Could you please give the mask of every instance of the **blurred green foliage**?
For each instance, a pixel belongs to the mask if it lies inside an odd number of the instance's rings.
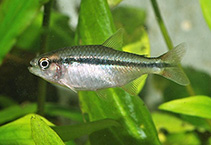
[[[208,25],[211,30],[211,8],[210,10],[211,5],[211,1],[209,0],[200,0],[201,8],[202,8],[203,14]]]
[[[7,53],[11,50],[12,46],[16,43],[17,39],[17,38],[26,28],[32,21],[33,19],[37,14],[40,8],[46,1],[47,0],[38,0],[40,1],[34,0],[29,1],[27,0],[21,0],[23,1],[15,0],[5,0],[1,3],[0,12],[0,38],[0,51],[1,49],[0,58],[0,64],[1,64],[3,59]]]
[[[163,145],[198,144],[210,145],[211,141],[211,116],[210,111],[211,107],[210,92],[211,79],[208,74],[189,68],[184,69],[191,81],[193,89],[197,96],[189,96],[185,88],[169,81],[155,77],[154,84],[158,90],[160,90],[164,96],[159,108],[164,111],[150,112],[145,104],[138,95],[143,88],[148,75],[144,75],[133,83],[138,86],[134,96],[129,94],[120,88],[108,89],[102,92],[107,95],[104,99],[95,92],[87,91],[79,92],[79,106],[74,102],[69,102],[72,106],[65,106],[58,103],[58,96],[52,91],[52,87],[49,87],[48,98],[52,93],[55,98],[49,98],[54,102],[45,104],[45,118],[35,114],[37,110],[37,104],[33,102],[34,98],[25,98],[25,102],[20,102],[19,98],[9,96],[2,90],[0,96],[0,144],[46,144],[65,144],[74,145],[79,144],[104,145],[132,145],[146,144],[153,145],[165,144]],[[16,0],[2,0],[0,7],[0,63],[2,66],[9,65],[7,68],[11,67],[10,63],[14,63],[18,66],[26,67],[29,63],[29,59],[33,58],[39,51],[40,45],[41,33],[48,33],[49,37],[47,43],[49,51],[60,48],[74,45],[95,44],[101,44],[119,28],[124,28],[124,45],[121,50],[147,56],[151,55],[148,35],[146,29],[145,23],[147,15],[144,10],[137,8],[125,6],[124,7],[118,6],[121,0],[82,0],[80,4],[79,17],[77,28],[75,29],[69,26],[69,17],[61,13],[56,7],[56,2],[52,9],[51,14],[50,27],[47,29],[41,28],[43,16],[43,10],[40,8],[49,0],[24,0],[20,1]],[[211,28],[211,15],[210,6],[211,2],[208,0],[200,0],[202,10],[209,27]],[[35,87],[38,84],[34,76],[28,76],[22,76],[23,83],[29,83],[33,82]],[[19,90],[20,94],[24,94],[24,90]],[[11,90],[11,92],[16,92],[16,90]],[[67,120],[68,125],[64,125]],[[15,79],[10,82],[16,82]]]

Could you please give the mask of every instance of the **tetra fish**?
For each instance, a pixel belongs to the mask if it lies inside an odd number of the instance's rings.
[[[75,91],[82,90],[90,90],[94,91],[103,89],[108,88],[121,87],[135,80],[144,74],[156,74],[160,75],[177,83],[181,85],[188,85],[189,81],[187,77],[184,73],[178,66],[185,52],[186,45],[183,43],[177,46],[168,52],[158,57],[148,57],[126,52],[115,50],[122,47],[122,37],[123,31],[119,30],[102,44],[100,45],[92,45],[76,46],[59,49],[48,53],[43,54],[33,59],[30,63],[29,71],[34,74],[50,82],[56,83],[67,87]]]

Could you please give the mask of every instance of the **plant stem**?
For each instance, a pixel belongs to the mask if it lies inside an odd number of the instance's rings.
[[[171,50],[173,48],[173,44],[171,40],[165,25],[159,10],[158,5],[156,0],[151,0],[151,3],[153,7],[154,12],[156,16],[156,19],[158,23],[164,38],[169,50]]]
[[[43,16],[42,29],[45,31],[41,34],[40,49],[40,53],[42,53],[46,52],[47,48],[48,31],[45,30],[48,30],[50,22],[51,7],[52,7],[53,0],[49,0],[49,2],[44,5],[44,11]],[[38,89],[38,99],[37,103],[38,107],[37,109],[37,113],[43,116],[44,114],[44,109],[46,97],[47,82],[42,79],[39,79],[38,86],[39,86]]]
[[[156,19],[158,23],[163,36],[167,45],[169,50],[170,50],[174,47],[170,37],[167,30],[161,15],[160,12],[158,5],[156,0],[151,0],[151,3],[153,7],[154,12],[156,16]],[[188,93],[190,96],[194,96],[195,94],[195,93],[191,85],[187,85],[189,86],[186,86],[186,89]],[[180,64],[179,67],[183,70]]]

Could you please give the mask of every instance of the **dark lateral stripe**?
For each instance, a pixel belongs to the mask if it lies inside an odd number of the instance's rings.
[[[146,62],[138,63],[125,61],[115,60],[110,60],[95,58],[89,59],[91,58],[77,58],[79,59],[73,58],[64,58],[66,59],[61,59],[57,60],[57,59],[52,60],[53,63],[66,63],[70,64],[74,62],[90,64],[101,65],[112,65],[127,66],[144,67],[152,67],[150,68],[155,67],[161,68],[168,67],[173,67],[168,63],[158,63]]]

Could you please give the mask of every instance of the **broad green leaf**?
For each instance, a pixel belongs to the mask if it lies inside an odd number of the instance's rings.
[[[137,96],[132,96],[127,93],[121,89],[117,88],[113,89],[107,89],[106,94],[107,98],[103,99],[98,97],[95,92],[86,91],[82,92],[79,92],[79,97],[82,111],[84,114],[88,114],[90,121],[94,121],[109,118],[116,119],[120,121],[123,127],[117,128],[111,128],[102,130],[92,134],[90,137],[90,141],[92,145],[100,145],[108,144],[113,145],[120,144],[125,145],[130,144],[160,144],[158,139],[156,130],[153,123],[149,112],[144,104],[141,99]],[[76,38],[82,44],[102,44],[108,37],[114,33],[114,26],[110,11],[107,4],[105,0],[82,0],[79,15],[78,34]]]
[[[35,144],[32,138],[31,133],[31,117],[35,115],[36,114],[29,114],[19,119],[7,124],[0,127],[0,144],[5,145],[15,145],[13,144],[20,145],[35,145]],[[53,126],[51,125],[54,125],[48,121],[44,118],[40,116],[41,119],[49,125]]]
[[[63,141],[66,141],[77,138],[81,136],[88,135],[99,130],[103,130],[102,129],[114,126],[117,127],[121,127],[119,123],[117,121],[110,119],[106,119],[102,120],[86,123],[74,125],[62,126],[56,126],[51,128],[61,137]]]
[[[25,104],[27,105],[18,106],[20,105],[11,106],[0,111],[0,124],[2,124],[9,121],[13,120],[17,118],[25,115],[29,113],[33,113],[36,112],[36,104]]]
[[[159,109],[173,112],[187,115],[211,119],[211,98],[206,96],[192,96],[187,98],[174,100],[163,104],[159,106]]]
[[[154,121],[156,127],[158,131],[162,129],[164,129],[168,131],[170,133],[179,133],[183,132],[190,131],[194,130],[195,128],[194,126],[172,115],[166,113],[162,113],[156,112],[154,113],[152,113],[152,117]]]
[[[80,37],[79,42],[82,44],[92,44],[90,45],[97,44],[101,44],[110,36],[115,32],[115,27],[113,23],[112,16],[111,14],[107,3],[106,0],[82,0],[81,2],[79,16],[78,33],[79,39]]]
[[[211,8],[210,10],[211,5],[211,1],[209,0],[200,0],[201,8],[202,8],[203,14],[208,25],[211,30]]]
[[[64,145],[64,144],[60,137],[41,119],[38,115],[35,115],[31,117],[31,131],[32,137],[36,145]]]
[[[47,1],[47,0],[5,0],[1,2],[0,9],[0,64],[1,64],[3,59],[8,52],[9,52],[16,41],[18,36],[23,32],[32,21],[33,19],[36,15],[43,3]]]
[[[142,55],[148,56],[150,55],[150,51],[149,40],[147,35],[145,31],[142,32],[142,37],[139,37],[139,40],[136,40],[136,42],[131,43],[123,47],[122,50],[128,52],[137,54]]]
[[[72,108],[65,107],[57,104],[51,103],[46,103],[45,108],[45,112],[44,110],[45,114],[46,114],[50,116],[60,116],[73,120],[82,122],[83,120],[82,116],[80,111],[72,109]]]
[[[48,40],[48,48],[51,50],[70,46],[74,45],[73,34],[73,32],[68,25],[69,18],[68,17],[54,11],[52,11],[51,14],[51,22],[50,26],[48,30],[49,35]],[[39,47],[40,41],[40,37],[42,30],[43,29],[40,29],[42,22],[43,13],[40,12],[29,27],[28,27],[18,39],[16,46],[19,48],[26,50],[35,51],[37,52],[39,50],[40,46]]]
[[[164,145],[200,145],[201,143],[199,139],[195,133],[178,133],[176,134],[171,134],[167,135],[167,136],[164,142],[161,143]]]
[[[91,143],[98,144],[107,144],[105,143],[114,144],[122,144],[126,145],[131,143],[138,144],[142,143],[145,144],[159,144],[157,139],[157,135],[148,110],[145,105],[142,101],[138,96],[132,96],[127,93],[121,89],[117,88],[113,89],[108,89],[107,92],[108,97],[105,99],[100,98],[93,92],[81,92],[79,94],[82,107],[84,113],[88,113],[91,121],[100,119],[109,118],[116,119],[120,121],[123,127],[117,128],[112,128],[108,130],[103,131],[94,134],[92,140],[91,138]],[[95,140],[95,137],[100,138],[100,134],[107,134],[102,138],[98,140]],[[112,137],[112,139],[108,138]]]

